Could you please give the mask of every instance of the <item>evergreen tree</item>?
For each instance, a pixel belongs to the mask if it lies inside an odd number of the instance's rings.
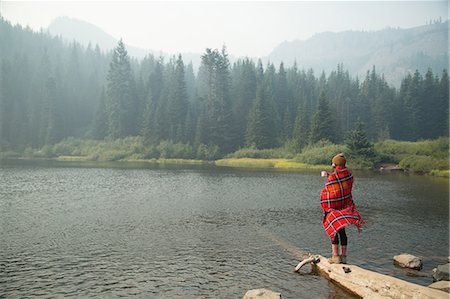
[[[54,111],[52,105],[53,107],[54,102],[52,98],[55,92],[50,90],[52,88],[52,84],[49,84],[49,81],[54,80],[52,78],[51,70],[52,68],[49,56],[47,50],[44,50],[41,61],[39,69],[40,69],[40,74],[36,79],[38,88],[38,92],[36,95],[35,107],[33,107],[34,114],[31,115],[32,119],[33,119],[32,123],[36,125],[34,128],[35,144],[37,147],[41,147],[46,144],[47,135],[48,129],[49,124],[51,124],[48,120],[51,111]]]
[[[106,96],[105,89],[103,89],[101,95],[99,105],[96,111],[94,122],[94,137],[98,139],[103,139],[107,136],[108,132],[108,118],[106,102]]]
[[[302,103],[304,104],[300,105],[298,111],[293,131],[293,136],[292,136],[296,146],[296,150],[299,151],[305,147],[308,144],[309,138],[310,129],[308,113],[306,106],[306,103]]]
[[[108,135],[112,138],[123,138],[127,136],[135,134],[137,130],[136,121],[136,116],[138,113],[136,105],[136,100],[134,94],[134,78],[129,59],[124,43],[120,40],[114,51],[107,78],[107,88],[106,92],[108,101],[107,103],[108,115]]]
[[[350,134],[346,142],[349,149],[350,153],[353,157],[369,158],[373,158],[375,154],[374,153],[373,145],[369,141],[364,130],[364,123],[359,119],[356,124],[355,128]]]
[[[277,111],[279,112],[280,118],[281,130],[280,134],[283,141],[287,140],[291,136],[292,132],[292,125],[293,109],[291,100],[289,94],[287,83],[286,71],[285,71],[283,62],[280,65],[278,74],[276,76],[274,87],[274,98],[276,103]]]
[[[233,108],[233,114],[235,115],[236,125],[238,132],[238,146],[243,146],[244,144],[246,128],[248,123],[249,112],[255,100],[257,84],[256,77],[256,71],[254,63],[249,58],[236,62],[233,67],[232,83],[233,97],[234,101],[232,102]]]
[[[45,144],[50,145],[54,144],[61,139],[58,131],[60,120],[58,113],[57,102],[57,91],[56,82],[54,78],[50,77],[46,84],[46,101],[44,102],[45,116],[46,123],[45,126]]]
[[[175,64],[175,68],[171,76],[169,96],[168,118],[169,122],[169,138],[175,142],[175,143],[180,142],[184,139],[185,133],[186,117],[188,106],[185,78],[184,65],[180,54]]]
[[[201,71],[203,72],[205,105],[204,114],[204,128],[201,129],[204,133],[204,140],[208,140],[211,145],[217,145],[223,153],[228,153],[237,147],[234,120],[232,113],[229,95],[230,83],[230,75],[228,55],[224,47],[221,52],[217,50],[206,49],[206,53],[201,56],[202,60]]]
[[[440,107],[438,116],[433,116],[433,118],[436,117],[436,122],[440,124],[440,129],[438,132],[438,136],[449,136],[449,78],[447,70],[444,70],[442,74],[441,79],[438,86],[438,106]]]
[[[6,66],[4,61],[2,61],[0,72],[0,150],[7,150],[9,146],[8,145],[8,133],[7,135],[8,129],[7,125],[8,113],[8,108],[7,110],[8,105],[7,100],[6,102],[7,97],[5,93],[6,85],[4,81],[7,73],[7,69],[5,70]]]
[[[322,91],[319,97],[318,109],[317,110],[313,117],[311,131],[311,135],[310,139],[311,143],[315,143],[323,139],[325,139],[333,142],[337,141],[335,137],[339,131],[339,128],[336,123],[329,104],[324,92]]]
[[[161,130],[158,130],[158,125],[161,121],[161,118],[156,116],[157,108],[161,114],[165,109],[161,108],[162,102],[162,92],[165,85],[163,78],[163,69],[164,71],[163,62],[163,58],[160,58],[155,64],[154,68],[149,75],[147,86],[147,94],[145,106],[143,116],[143,121],[141,134],[142,134],[144,138],[144,142],[147,144],[154,144],[158,143],[161,139]],[[158,124],[157,119],[159,122]]]
[[[439,128],[440,124],[433,118],[433,115],[438,116],[439,114],[439,110],[443,108],[439,103],[438,94],[439,88],[431,69],[428,69],[423,82],[423,96],[420,101],[421,103],[420,108],[423,121],[419,127],[419,134],[421,138],[429,139],[439,137],[440,135]]]
[[[273,112],[270,104],[267,100],[266,95],[260,87],[257,92],[256,100],[254,105],[250,113],[249,119],[249,123],[247,127],[246,140],[246,145],[249,147],[254,147],[260,149],[268,148],[272,148],[276,146],[275,139],[276,141],[276,133],[274,125]]]

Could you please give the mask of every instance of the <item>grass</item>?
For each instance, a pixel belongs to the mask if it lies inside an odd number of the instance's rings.
[[[57,156],[59,157],[55,158],[56,160],[61,161],[77,162],[78,161],[92,161],[86,156]]]
[[[266,159],[246,158],[229,158],[225,159],[222,159],[215,161],[215,165],[219,166],[234,167],[239,167],[260,168],[273,168],[278,161],[283,160],[281,159]]]
[[[267,159],[245,158],[228,158],[219,160],[215,161],[215,163],[218,166],[232,167],[251,168],[270,168],[288,170],[312,169],[316,169],[320,170],[329,168],[331,166],[323,165],[315,165],[297,162],[293,160],[287,159]]]
[[[141,162],[159,164],[163,164],[182,165],[202,165],[208,162],[202,160],[186,159],[169,159],[162,158],[158,159],[127,159],[123,161],[132,162]]]
[[[449,178],[450,176],[450,170],[432,170],[430,173],[431,176],[441,177],[445,178]]]
[[[198,165],[213,161],[218,166],[258,168],[270,168],[287,170],[304,169],[328,169],[332,157],[339,152],[347,153],[348,164],[351,169],[373,169],[380,163],[395,163],[408,170],[412,173],[426,174],[449,177],[449,137],[443,137],[433,140],[423,140],[414,142],[404,141],[387,140],[375,143],[375,157],[368,158],[352,156],[345,144],[334,144],[328,141],[322,141],[316,144],[307,146],[302,152],[296,154],[283,148],[267,149],[244,148],[228,155],[220,160],[218,147],[204,145],[174,144],[168,141],[162,141],[158,144],[152,145],[145,145],[142,137],[128,137],[123,139],[115,139],[95,140],[68,138],[54,145],[42,147],[38,149],[28,148],[21,152],[5,151],[0,153],[0,159],[28,158],[33,159],[55,159],[59,161],[96,161],[100,162],[117,161],[144,162],[162,164],[175,164]]]

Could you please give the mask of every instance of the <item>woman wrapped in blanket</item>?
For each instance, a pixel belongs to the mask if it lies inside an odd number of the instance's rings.
[[[327,182],[320,195],[320,201],[324,214],[322,222],[326,233],[331,237],[332,256],[329,260],[330,263],[346,263],[347,249],[347,237],[345,227],[349,224],[355,225],[359,231],[364,222],[357,210],[352,198],[352,194],[353,176],[350,170],[346,168],[346,160],[344,154],[341,153],[332,158],[333,173],[328,174]]]

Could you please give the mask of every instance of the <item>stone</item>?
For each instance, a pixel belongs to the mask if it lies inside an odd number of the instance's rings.
[[[247,291],[243,298],[244,299],[280,299],[282,298],[281,293],[274,292],[270,290],[262,288],[260,289],[255,289]]]
[[[439,265],[437,268],[433,269],[433,280],[436,281],[442,281],[444,280],[449,281],[449,277],[450,263],[445,264],[447,265]]]
[[[436,289],[447,292],[450,292],[450,281],[437,281],[439,282],[435,282],[428,286],[430,288]]]
[[[413,269],[417,270],[421,270],[423,266],[422,260],[414,255],[404,253],[393,257],[394,263],[394,264],[399,266],[401,267]]]

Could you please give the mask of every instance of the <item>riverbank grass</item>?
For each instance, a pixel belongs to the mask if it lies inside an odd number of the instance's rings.
[[[167,159],[163,158],[155,159],[137,159],[129,158],[131,159],[116,160],[122,162],[139,162],[153,164],[159,164],[194,165],[202,165],[208,163],[204,160],[184,159]],[[60,156],[53,159],[58,161],[75,162],[88,162],[97,161],[92,159],[92,157],[86,156]]]
[[[313,169],[321,169],[319,170],[330,168],[326,165],[315,165],[297,162],[293,160],[287,159],[268,159],[246,158],[227,158],[214,161],[217,166],[231,167],[244,168],[270,168],[288,170]]]

